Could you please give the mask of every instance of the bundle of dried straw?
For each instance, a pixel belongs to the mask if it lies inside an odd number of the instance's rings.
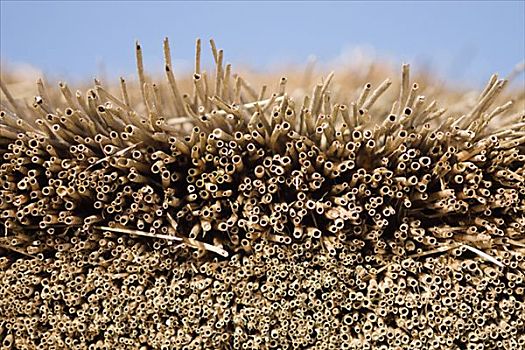
[[[309,94],[305,92],[313,80],[311,68],[303,74],[293,72],[277,81],[273,95],[266,84],[257,90],[224,62],[223,52],[210,40],[215,66],[212,74],[201,68],[201,41],[197,39],[195,68],[190,80],[174,77],[168,40],[164,41],[166,84],[153,83],[144,71],[141,46],[137,44],[138,85],[131,86],[122,78],[119,87],[104,87],[98,80],[88,92],[72,91],[65,82],[50,90],[42,79],[37,82],[37,96],[30,100],[12,94],[16,77],[4,76],[1,82],[0,121],[0,218],[4,231],[0,237],[0,345],[9,349],[110,349],[114,348],[221,349],[315,348],[320,349],[521,349],[525,348],[525,90],[504,94],[505,81],[494,74],[481,94],[447,89],[426,78],[426,86],[411,83],[408,65],[403,65],[398,89],[393,88],[391,79],[376,80],[387,72],[374,65],[342,74],[342,81],[329,74]],[[254,76],[252,82],[269,77]]]

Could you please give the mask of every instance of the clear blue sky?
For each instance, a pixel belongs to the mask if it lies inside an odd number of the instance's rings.
[[[398,62],[410,62],[417,67],[429,66],[453,81],[462,81],[476,85],[486,80],[493,71],[505,75],[525,57],[525,1],[403,2],[219,2],[65,1],[1,1],[0,56],[6,62],[31,64],[54,76],[65,78],[87,78],[97,75],[102,61],[109,76],[127,75],[134,72],[133,42],[138,38],[144,46],[145,62],[150,71],[160,71],[162,59],[162,39],[168,35],[172,45],[174,58],[181,61],[179,67],[191,67],[195,38],[200,37],[206,42],[211,36],[216,39],[218,46],[225,49],[225,59],[235,64],[245,63],[260,70],[284,63],[305,63],[310,55],[314,55],[322,62],[330,61],[357,46],[372,48],[376,57],[383,57]]]

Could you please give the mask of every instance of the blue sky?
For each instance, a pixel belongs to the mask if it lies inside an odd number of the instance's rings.
[[[1,0],[0,56],[4,62],[31,64],[54,76],[75,79],[93,77],[100,73],[101,62],[110,78],[135,72],[133,46],[135,40],[139,39],[143,45],[146,68],[150,71],[160,71],[162,59],[162,40],[166,35],[170,38],[174,57],[180,69],[191,68],[195,38],[200,37],[206,42],[212,36],[220,48],[225,48],[225,59],[235,65],[244,64],[261,70],[286,64],[304,64],[310,55],[315,55],[320,62],[331,62],[358,47],[364,47],[376,57],[388,59],[394,62],[409,62],[416,68],[429,67],[451,81],[461,81],[470,85],[480,85],[493,71],[505,75],[525,57],[525,1],[407,2],[226,2],[164,2],[118,1],[113,2],[91,1],[7,1]]]

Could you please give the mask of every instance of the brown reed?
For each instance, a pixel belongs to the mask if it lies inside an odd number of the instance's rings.
[[[201,40],[196,41],[195,71],[189,80],[174,76],[168,40],[163,41],[167,84],[153,83],[143,66],[141,44],[136,45],[138,85],[121,79],[117,88],[99,83],[85,92],[73,91],[63,82],[54,91],[40,78],[37,83],[38,95],[29,102],[11,93],[13,77],[2,77],[0,107],[0,220],[4,229],[0,237],[0,344],[3,348],[40,349],[62,348],[257,349],[281,348],[358,349],[520,349],[525,347],[525,119],[523,91],[504,96],[505,81],[493,75],[480,96],[411,82],[409,65],[403,65],[399,91],[393,91],[394,81],[356,72],[340,81],[331,72],[307,94],[311,79],[311,68],[302,76],[294,72],[258,89],[234,71],[214,41],[210,41],[215,66],[211,74],[201,63]]]

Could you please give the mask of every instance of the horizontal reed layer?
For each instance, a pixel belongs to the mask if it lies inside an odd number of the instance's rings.
[[[33,254],[44,253],[44,259],[0,257],[0,311],[0,330],[5,348],[34,349],[68,348],[91,349],[127,348],[184,349],[301,349],[309,347],[325,349],[521,349],[525,344],[524,328],[525,316],[523,299],[525,284],[522,272],[525,268],[523,253],[500,250],[493,256],[510,267],[504,269],[460,248],[453,249],[450,254],[421,258],[407,257],[386,263],[361,248],[365,243],[355,237],[348,245],[326,238],[318,239],[309,238],[289,245],[273,242],[257,242],[249,256],[237,254],[226,260],[194,260],[189,251],[178,249],[164,240],[149,242],[118,235],[104,237],[100,231],[88,236],[75,232],[51,238],[41,231],[37,243],[30,246]]]

